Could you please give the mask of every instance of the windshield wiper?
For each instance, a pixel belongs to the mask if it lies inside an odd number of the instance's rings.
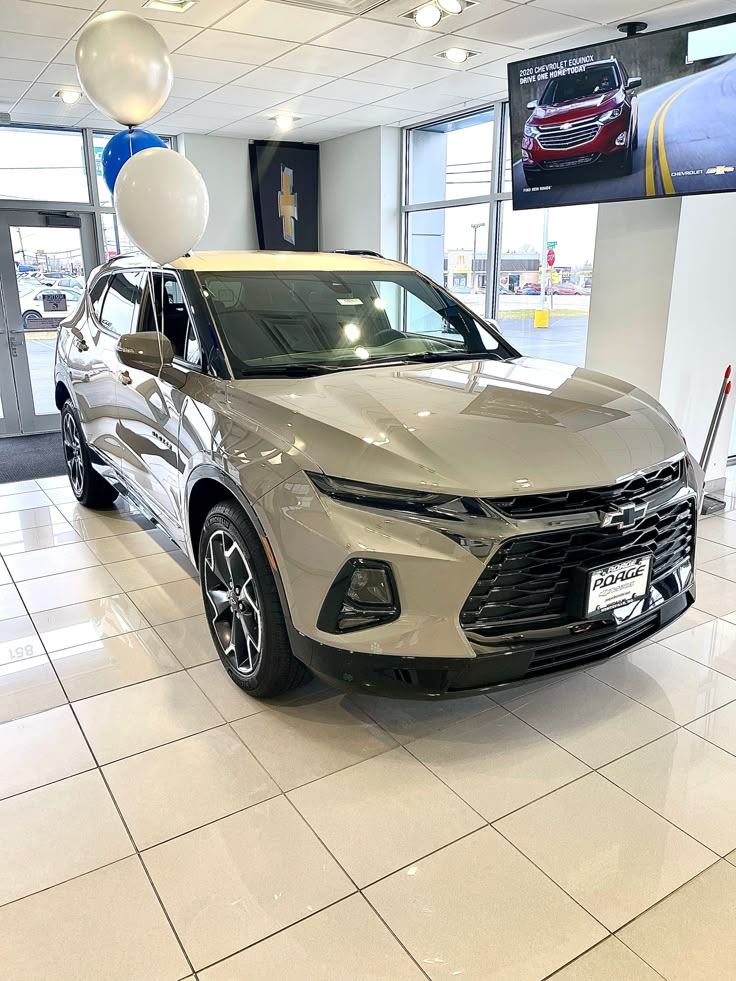
[[[450,351],[444,352],[426,352],[402,355],[389,359],[391,363],[425,363],[468,360],[474,361],[493,360],[503,360],[497,352],[486,351],[482,352]]]
[[[316,363],[289,363],[287,364],[274,364],[258,366],[243,366],[240,370],[239,378],[243,378],[276,376],[287,377],[306,377],[330,373],[339,369]]]

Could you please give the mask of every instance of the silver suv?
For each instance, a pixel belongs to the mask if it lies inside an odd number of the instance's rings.
[[[641,390],[599,373],[519,356],[498,331],[441,288],[408,266],[363,254],[199,253],[153,272],[138,258],[119,258],[95,271],[81,304],[60,331],[55,374],[65,454],[73,492],[86,507],[106,507],[122,491],[161,526],[197,565],[213,641],[231,680],[255,696],[272,696],[299,682],[310,671],[346,689],[425,697],[475,693],[620,653],[680,616],[694,602],[693,555],[702,473],[688,454],[681,434],[665,411]]]

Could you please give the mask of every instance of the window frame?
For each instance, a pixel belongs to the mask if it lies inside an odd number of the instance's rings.
[[[172,268],[155,269],[140,266],[131,271],[145,273],[145,281],[142,287],[138,314],[135,321],[135,333],[139,332],[143,313],[151,295],[151,286],[149,274],[165,276],[172,276],[176,281],[183,297],[188,320],[187,338],[192,331],[199,342],[200,362],[197,366],[183,358],[174,355],[172,363],[179,368],[202,374],[210,374],[208,360],[202,341],[202,336],[196,325],[191,303],[185,289],[178,271]]]

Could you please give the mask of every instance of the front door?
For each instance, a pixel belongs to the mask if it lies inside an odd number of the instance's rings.
[[[87,276],[96,264],[93,217],[87,214],[75,215],[20,211],[0,211],[0,436],[52,431],[59,428],[59,417],[54,398],[54,363],[57,334],[61,321],[72,312],[81,300]]]

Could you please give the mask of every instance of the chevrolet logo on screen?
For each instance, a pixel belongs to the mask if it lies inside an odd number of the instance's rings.
[[[602,527],[610,527],[624,529],[631,528],[646,516],[648,509],[648,504],[645,502],[639,503],[631,502],[618,507],[612,507],[600,513],[600,522]]]
[[[720,165],[718,166],[707,169],[706,173],[709,175],[716,175],[720,176],[732,173],[734,172],[734,166]]]
[[[278,194],[278,214],[282,221],[282,231],[284,240],[290,244],[295,246],[295,223],[298,219],[298,196],[293,190],[293,170],[281,164],[281,185]]]

